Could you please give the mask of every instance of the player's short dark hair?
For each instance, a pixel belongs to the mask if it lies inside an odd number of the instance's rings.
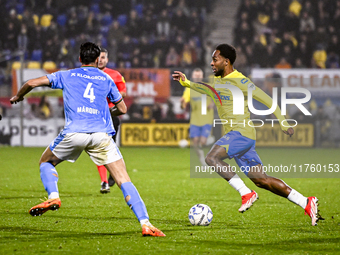
[[[101,51],[99,52],[104,53],[102,52],[106,53],[107,58],[108,56],[108,50],[105,48],[101,47]]]
[[[220,51],[220,55],[221,55],[226,58],[229,59],[231,64],[233,64],[235,62],[236,58],[236,50],[232,45],[226,44],[219,44],[215,49]]]
[[[94,63],[95,61],[100,55],[101,50],[99,46],[91,42],[86,42],[80,45],[80,60],[82,64],[87,64]]]

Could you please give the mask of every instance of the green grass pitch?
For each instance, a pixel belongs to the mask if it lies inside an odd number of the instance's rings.
[[[64,162],[57,167],[62,205],[58,211],[50,211],[39,217],[33,217],[28,214],[29,208],[38,203],[46,194],[40,179],[38,164],[43,148],[0,147],[0,254],[234,254],[340,254],[340,198],[339,193],[340,179],[334,178],[295,179],[287,178],[286,183],[307,196],[314,195],[318,197],[322,216],[327,219],[315,227],[311,227],[309,217],[304,215],[303,210],[285,199],[255,187],[250,180],[244,179],[247,185],[258,192],[260,198],[250,210],[241,215],[237,210],[241,203],[240,195],[223,180],[218,178],[190,178],[190,158],[189,149],[171,148],[121,148],[131,179],[139,191],[147,207],[151,222],[166,234],[165,238],[142,237],[140,226],[132,212],[125,203],[121,192],[115,185],[109,194],[103,195],[99,193],[100,180],[96,167],[84,152],[75,164]],[[266,149],[258,148],[258,152],[264,162],[274,164],[315,161],[322,164],[339,163],[339,149]],[[188,211],[195,203],[203,203],[210,206],[215,215],[209,227],[191,226],[188,220]]]

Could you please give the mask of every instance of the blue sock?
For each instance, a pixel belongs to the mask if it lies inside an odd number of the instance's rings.
[[[45,162],[40,164],[40,176],[46,191],[48,192],[48,196],[49,195],[53,192],[55,192],[59,193],[58,190],[57,181],[58,183],[58,174],[55,168],[51,163]]]
[[[124,199],[128,196],[130,196],[130,200],[127,202],[128,206],[132,209],[138,220],[139,221],[146,219],[150,219],[147,212],[146,207],[137,190],[134,185],[130,182],[126,182],[121,185],[121,189],[123,193],[124,197]]]

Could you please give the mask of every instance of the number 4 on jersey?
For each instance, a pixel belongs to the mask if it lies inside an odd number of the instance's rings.
[[[91,87],[93,83],[88,83],[85,91],[83,95],[84,98],[89,98],[91,103],[93,103],[95,98],[94,92],[94,88],[91,88]]]

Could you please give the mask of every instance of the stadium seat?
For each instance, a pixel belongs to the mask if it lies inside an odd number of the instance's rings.
[[[33,50],[31,57],[31,60],[34,61],[41,61],[42,59],[42,50],[38,49],[34,50]]]
[[[34,14],[33,17],[34,23],[36,26],[39,22],[39,18],[38,15]]]
[[[78,61],[74,64],[75,68],[77,68],[81,67],[82,64]]]
[[[70,67],[63,61],[59,63],[58,68],[61,69],[69,69]]]
[[[111,24],[113,20],[111,15],[104,15],[102,19],[101,20],[101,25],[106,26],[112,25]]]
[[[139,16],[142,17],[143,15],[143,4],[139,4],[135,6],[135,9]]]
[[[90,10],[96,14],[97,14],[101,11],[100,10],[99,4],[92,4],[90,8]]]
[[[112,68],[110,69],[116,68],[116,66],[115,62],[113,62],[111,61],[110,63],[110,60],[107,64],[107,68]]]
[[[123,14],[121,15],[119,15],[117,19],[118,23],[119,21],[120,26],[125,26],[127,22],[127,15]]]
[[[57,66],[55,62],[51,61],[45,61],[43,64],[42,68],[46,70],[56,70],[57,68]]]
[[[21,21],[22,20],[22,16],[23,15],[19,14],[17,15],[17,19]]]
[[[51,23],[51,21],[53,18],[54,17],[50,14],[45,14],[41,16],[40,22],[41,26],[45,27],[49,27]]]
[[[21,62],[19,61],[14,61],[12,64],[12,69],[20,69],[21,67]]]
[[[16,10],[17,14],[22,14],[24,11],[25,7],[23,3],[17,3],[16,6]]]
[[[105,37],[107,36],[109,29],[109,27],[107,26],[101,26],[100,29],[101,34]]]
[[[69,41],[70,44],[74,49],[76,42],[74,38],[70,38]]]
[[[30,61],[29,63],[28,61],[27,68],[30,69],[40,69],[41,67],[41,63],[38,61]]]
[[[104,36],[101,40],[101,46],[105,48],[107,48],[108,45],[107,40]]]
[[[57,20],[57,24],[62,27],[63,27],[65,26],[67,21],[67,17],[66,14],[60,14],[62,15],[58,15]]]

